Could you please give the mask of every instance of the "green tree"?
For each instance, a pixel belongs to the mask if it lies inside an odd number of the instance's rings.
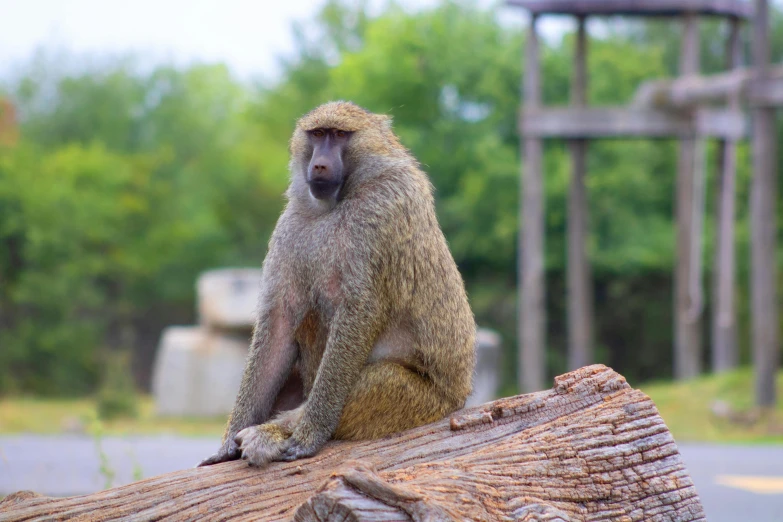
[[[6,85],[22,116],[20,144],[0,151],[0,391],[29,390],[52,393],[93,391],[103,351],[135,345],[137,358],[149,361],[159,329],[167,323],[193,320],[194,280],[203,269],[229,265],[259,266],[283,201],[288,180],[288,142],[297,117],[330,99],[350,99],[373,111],[392,115],[396,132],[421,162],[435,185],[438,216],[464,278],[479,323],[502,331],[506,350],[505,379],[512,384],[516,346],[516,262],[520,168],[518,122],[524,33],[497,21],[496,12],[471,1],[443,1],[428,9],[408,13],[393,3],[376,13],[362,0],[330,0],[318,15],[294,28],[298,47],[277,81],[253,86],[238,82],[222,64],[142,69],[134,56],[89,65],[41,54],[18,81]],[[677,147],[672,141],[594,141],[589,147],[590,257],[594,267],[599,358],[633,379],[667,376],[671,364],[671,272],[674,253],[673,202]],[[679,29],[671,23],[603,22],[589,46],[590,104],[627,104],[641,82],[677,73]],[[545,147],[546,254],[550,373],[564,370],[564,287],[566,207],[570,160],[566,144],[552,141]],[[544,99],[551,105],[568,103],[572,62],[573,34],[543,45]],[[740,148],[738,228],[739,270],[746,271],[749,150]],[[725,28],[713,20],[702,24],[704,71],[721,69],[724,50],[715,45]],[[783,56],[783,31],[773,31],[775,56]],[[707,231],[712,230],[712,194],[708,194]],[[740,292],[746,292],[745,275],[739,277]],[[711,260],[708,241],[704,259]],[[776,12],[775,28],[783,22]]]

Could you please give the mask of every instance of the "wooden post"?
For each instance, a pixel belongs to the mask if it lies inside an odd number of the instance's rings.
[[[524,393],[539,390],[545,385],[545,323],[546,319],[544,291],[545,284],[544,257],[544,197],[542,173],[542,139],[523,136],[523,167],[521,189],[521,201],[518,279],[519,283],[519,346],[518,369],[519,387]],[[534,110],[541,105],[539,54],[536,16],[532,16],[527,37],[523,101],[526,110]]]
[[[702,309],[700,271],[701,261],[697,245],[701,238],[695,229],[699,224],[699,207],[695,204],[698,197],[696,189],[699,182],[697,170],[697,153],[704,148],[698,144],[699,139],[686,138],[680,140],[680,151],[676,192],[677,252],[675,275],[675,333],[674,376],[678,379],[686,379],[698,375],[701,370],[701,315]],[[681,76],[698,74],[699,69],[699,44],[698,21],[696,14],[687,14],[685,20],[680,67]]]
[[[735,276],[735,255],[734,232],[737,150],[736,140],[720,140],[718,148],[718,162],[719,184],[716,199],[717,231],[713,277],[712,336],[712,370],[717,373],[735,368],[738,363],[738,356],[736,338],[736,318],[734,304]],[[727,69],[739,69],[742,65],[741,21],[737,18],[731,18],[729,24],[729,38],[727,48]],[[742,110],[739,97],[735,94],[729,98],[729,108],[738,111]]]
[[[778,366],[778,333],[777,329],[778,313],[776,283],[776,199],[777,195],[775,110],[770,106],[760,106],[753,109],[753,174],[750,205],[751,215],[751,306],[753,358],[755,377],[756,405],[764,407],[773,406],[776,402],[775,376]],[[769,9],[767,0],[756,0],[753,36],[753,63],[757,72],[756,81],[763,79],[768,71],[770,56],[769,31]]]
[[[568,288],[568,361],[569,369],[577,369],[593,362],[592,335],[592,291],[591,272],[586,249],[586,239],[588,227],[588,210],[585,184],[586,166],[587,139],[575,139],[570,142],[572,162],[572,174],[569,187],[568,210],[567,284]],[[572,105],[583,108],[586,104],[587,80],[586,59],[587,47],[586,18],[581,16],[577,18],[577,31],[574,56],[574,74],[571,97]]]

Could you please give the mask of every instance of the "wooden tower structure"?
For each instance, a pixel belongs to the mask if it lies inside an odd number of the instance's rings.
[[[674,305],[674,375],[681,380],[701,373],[703,296],[702,233],[704,216],[705,140],[719,140],[718,238],[716,244],[712,326],[713,368],[718,371],[736,366],[734,299],[734,231],[736,143],[748,135],[749,128],[743,102],[750,101],[753,111],[754,173],[751,205],[753,234],[751,290],[752,294],[754,361],[757,367],[768,366],[758,377],[765,392],[756,391],[760,403],[771,387],[774,401],[774,370],[777,366],[777,312],[775,282],[775,158],[774,107],[783,103],[783,71],[769,68],[768,0],[756,0],[755,7],[745,0],[507,0],[510,5],[524,8],[530,15],[524,65],[523,106],[520,119],[523,165],[522,172],[518,278],[519,284],[519,385],[525,392],[545,387],[545,332],[543,139],[560,139],[569,141],[572,161],[567,220],[568,364],[573,369],[593,362],[592,291],[591,272],[586,250],[588,211],[585,185],[587,148],[590,140],[609,138],[663,138],[680,140],[676,188],[676,255]],[[621,107],[590,107],[587,103],[587,18],[601,16],[666,17],[679,19],[683,33],[679,77],[673,80],[642,85],[633,104]],[[577,22],[570,107],[543,107],[538,22],[544,15],[568,15]],[[727,25],[726,61],[729,72],[711,77],[699,77],[699,19],[706,16],[723,18]],[[753,22],[753,69],[742,69],[741,27],[745,21]]]

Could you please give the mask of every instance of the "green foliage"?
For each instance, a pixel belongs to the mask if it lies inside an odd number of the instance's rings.
[[[112,352],[106,353],[102,381],[96,399],[97,415],[100,420],[106,421],[124,417],[136,418],[138,414],[138,398],[130,369],[131,365],[131,352]]]
[[[0,326],[0,392],[31,390],[48,394],[63,393],[82,394],[95,388],[100,373],[95,355],[121,324],[144,322],[147,309],[156,305],[173,311],[173,316],[191,315],[195,277],[206,268],[235,264],[259,265],[265,251],[266,240],[282,207],[282,194],[287,179],[284,162],[274,176],[262,159],[267,148],[253,146],[261,133],[246,117],[249,95],[221,66],[198,66],[185,71],[164,67],[142,76],[121,63],[111,70],[50,79],[34,89],[32,82],[22,81],[17,98],[25,117],[20,145],[0,151],[0,293],[0,307],[4,312]],[[56,87],[56,104],[40,98]],[[284,147],[277,156],[285,157]]]
[[[489,270],[498,269],[497,260],[504,262],[514,256],[518,173],[515,116],[518,101],[520,66],[518,58],[521,39],[518,33],[500,28],[491,14],[458,4],[445,3],[441,8],[413,17],[395,9],[367,25],[362,48],[353,52],[344,52],[341,62],[332,69],[323,99],[348,98],[374,111],[393,114],[397,133],[425,167],[437,189],[437,202],[442,225],[455,255],[464,266],[471,265]]]
[[[104,479],[104,489],[110,489],[116,476],[116,471],[112,466],[106,453],[103,448],[103,440],[105,432],[103,424],[99,418],[92,418],[89,429],[94,441],[95,449],[99,459],[99,473]]]
[[[315,19],[294,27],[298,48],[275,83],[251,86],[238,83],[221,64],[141,69],[132,58],[70,68],[44,54],[32,61],[27,74],[5,87],[23,116],[20,143],[0,152],[0,393],[28,391],[51,394],[83,394],[97,389],[102,371],[97,354],[128,345],[117,340],[119,331],[134,330],[137,339],[155,339],[160,324],[192,318],[194,281],[199,271],[225,265],[259,266],[280,210],[287,181],[288,141],[296,118],[324,101],[348,98],[374,111],[393,115],[395,129],[433,179],[439,219],[464,277],[479,324],[499,329],[506,343],[505,380],[513,391],[516,330],[515,285],[520,171],[517,120],[520,100],[522,31],[498,22],[495,13],[469,1],[442,1],[433,8],[410,13],[393,4],[373,15],[363,0],[331,0]],[[630,377],[666,377],[671,365],[671,270],[674,254],[673,201],[677,143],[662,141],[591,142],[588,154],[590,215],[588,246],[594,269],[599,357]],[[590,103],[626,104],[642,81],[676,73],[680,30],[671,24],[603,23],[589,44]],[[546,253],[550,374],[564,370],[564,284],[566,204],[571,159],[564,143],[548,143],[545,151]],[[544,97],[548,104],[568,103],[574,35],[543,45]],[[746,274],[749,150],[740,148],[738,183],[738,269]],[[702,25],[705,69],[722,68],[722,49],[715,46],[725,29],[714,21]],[[709,188],[706,232],[713,230],[713,188]],[[772,31],[776,56],[783,54],[783,31]],[[747,294],[744,275],[739,278],[741,296]],[[747,307],[740,306],[740,318],[747,321]],[[709,261],[711,244],[708,239],[704,257]],[[775,27],[783,25],[776,12]]]

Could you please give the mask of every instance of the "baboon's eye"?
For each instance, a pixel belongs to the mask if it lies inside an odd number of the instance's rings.
[[[319,137],[319,138],[324,136],[324,131],[320,129],[316,129],[311,132],[311,134],[315,137]]]
[[[337,137],[343,138],[346,137],[347,133],[345,131],[341,130],[337,130],[336,133]]]

